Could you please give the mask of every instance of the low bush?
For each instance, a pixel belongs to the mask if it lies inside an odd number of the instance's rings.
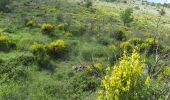
[[[66,49],[65,41],[63,40],[57,40],[53,42],[51,42],[51,43],[47,45],[47,49],[50,56],[61,58],[62,58],[65,53],[65,47]]]
[[[120,44],[120,48],[122,51],[126,51],[131,52],[132,50],[133,45],[131,44],[127,41],[128,42],[123,42]]]
[[[25,25],[29,27],[31,27],[35,26],[36,22],[36,20],[34,19],[33,19],[26,21],[26,24]]]
[[[129,43],[130,43],[136,46],[137,45],[144,43],[144,41],[140,38],[131,38],[129,41],[128,39]]]
[[[50,57],[60,58],[64,57],[67,51],[66,47],[65,42],[64,40],[58,40],[54,41],[48,44],[40,44],[36,43],[31,46],[31,51],[36,57],[40,58],[44,58],[45,61],[47,61],[51,58]],[[42,59],[41,59],[42,61],[44,60]]]
[[[0,51],[9,51],[11,49],[16,47],[16,44],[12,42],[9,36],[4,35],[0,35]]]
[[[11,0],[0,0],[0,11],[6,12],[10,11],[9,10],[7,6],[8,5],[11,3]]]
[[[120,45],[120,49],[123,51],[131,52],[133,50],[131,49],[138,48],[139,51],[141,52],[145,52],[150,55],[151,54],[155,53],[156,49],[157,49],[158,41],[157,39],[152,38],[148,38],[145,40],[143,40],[139,38],[131,38],[131,39],[125,42],[122,42]],[[161,45],[159,45],[158,51],[162,50],[165,48]]]
[[[114,35],[113,33],[112,37],[120,41],[125,41],[127,37],[126,36],[126,31],[125,33],[124,29],[119,28],[115,30],[114,31]]]
[[[68,38],[71,37],[72,37],[73,34],[69,32],[65,32],[64,35],[64,36]]]
[[[88,8],[92,6],[93,4],[94,3],[90,0],[86,0],[85,2],[85,6]]]
[[[89,75],[85,72],[84,71],[79,73],[78,73],[74,75],[74,78],[73,76],[70,82],[70,88],[68,92],[70,96],[69,97],[73,99],[81,99],[82,97],[82,93],[88,92],[92,93],[92,92],[96,91],[96,90],[99,85],[99,80],[96,78]]]
[[[58,29],[63,31],[67,31],[68,27],[69,26],[65,23],[61,23],[63,24],[59,24],[57,27]]]
[[[53,25],[49,24],[42,24],[41,29],[41,31],[45,34],[49,35],[53,35],[53,34],[55,27]]]
[[[50,59],[50,57],[47,53],[46,46],[42,44],[41,44],[36,43],[31,46],[31,51],[34,55],[38,65],[39,65],[40,68],[47,69],[51,71],[53,71],[53,67],[54,67],[51,62]]]
[[[108,37],[102,35],[97,37],[97,41],[99,44],[106,45],[106,46],[112,43],[112,39],[111,39]]]

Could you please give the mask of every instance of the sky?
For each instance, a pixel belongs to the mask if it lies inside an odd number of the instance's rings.
[[[166,1],[168,1],[166,3],[170,3],[170,0],[147,0],[147,1],[151,2],[160,3],[164,3]]]

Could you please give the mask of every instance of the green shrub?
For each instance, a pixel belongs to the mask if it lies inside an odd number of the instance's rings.
[[[70,85],[69,93],[71,98],[74,99],[80,99],[82,98],[82,94],[86,92],[92,92],[96,91],[96,90],[99,85],[99,80],[96,79],[96,78],[89,75],[85,72],[81,72],[76,74],[75,74],[73,78],[71,78]]]
[[[47,69],[51,71],[53,71],[54,67],[52,64],[51,60],[50,62],[50,57],[47,52],[46,47],[45,45],[36,43],[31,46],[31,51],[34,55],[38,65],[39,65],[40,68]]]
[[[148,54],[156,53],[155,52],[158,44],[158,40],[153,38],[149,38],[145,40],[145,45],[146,43],[145,47],[146,45],[145,49],[146,49]]]
[[[133,12],[133,9],[131,8],[126,8],[120,15],[121,17],[122,22],[123,20],[124,25],[126,25],[134,20],[133,19],[131,16]]]
[[[133,47],[133,45],[128,42],[123,42],[120,44],[120,48],[122,51],[126,51],[131,52]]]
[[[68,38],[71,37],[72,37],[73,34],[69,32],[65,32],[64,35],[64,36]]]
[[[35,26],[36,20],[35,19],[31,19],[31,20],[26,21],[26,26],[31,27]]]
[[[60,12],[61,13],[57,13],[57,17],[56,20],[57,18],[57,23],[61,23],[64,22],[64,14]]]
[[[8,8],[7,5],[10,4],[11,0],[0,0],[0,11],[6,12],[10,10]]]
[[[68,27],[69,26],[65,23],[61,24],[60,24],[56,27],[60,30],[67,31]]]
[[[126,40],[127,36],[126,38],[126,34],[124,30],[120,28],[119,28],[115,30],[114,31],[114,35],[113,33],[112,37],[120,41],[122,41]]]
[[[128,39],[129,43],[130,43],[136,46],[145,42],[140,38],[131,38],[129,41]]]
[[[90,0],[86,0],[85,2],[85,6],[88,8],[92,6],[93,4],[94,3]]]
[[[75,24],[71,26],[69,30],[73,35],[74,36],[80,36],[84,35],[87,31],[87,29],[86,25],[79,24]]]
[[[108,37],[101,35],[103,36],[98,36],[97,38],[97,42],[100,44],[104,45],[108,45],[112,43],[112,39],[111,41],[110,37]]]

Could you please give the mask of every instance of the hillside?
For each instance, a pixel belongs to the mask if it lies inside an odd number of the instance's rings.
[[[170,98],[170,8],[166,7],[163,5],[151,5],[137,1],[134,4],[123,1],[117,3],[116,0],[109,0],[115,2],[106,2],[107,0],[25,0],[0,0],[0,85],[0,99],[3,100],[97,100],[169,100]]]

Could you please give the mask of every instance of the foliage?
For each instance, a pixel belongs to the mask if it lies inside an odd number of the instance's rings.
[[[144,66],[144,62],[142,61],[141,60],[140,55],[135,51],[133,51],[132,56],[128,57],[128,55],[126,54],[121,58],[119,64],[114,66],[111,72],[111,74],[106,75],[102,81],[102,83],[100,93],[98,99],[101,100],[108,100],[106,99],[113,100],[119,100],[123,99],[127,100],[131,99],[132,100],[141,99],[145,99],[149,97],[148,92],[147,92],[150,85],[150,77],[142,74],[142,70]]]
[[[68,25],[65,23],[61,23],[63,24],[60,24],[56,27],[60,30],[62,30],[67,31]]]
[[[72,33],[69,32],[65,32],[64,35],[66,37],[72,37]]]
[[[52,35],[54,30],[54,26],[50,24],[42,24],[41,29],[43,33],[48,35]]]
[[[52,71],[53,71],[53,66],[50,60],[50,58],[48,54],[47,55],[47,51],[45,45],[36,43],[34,43],[31,47],[31,51],[34,55],[36,59],[37,63],[38,64],[40,68],[46,69]]]
[[[65,53],[65,47],[66,49],[65,41],[63,40],[58,40],[54,41],[47,45],[47,49],[49,54],[50,55],[54,57],[57,57],[62,58],[62,55],[66,54]]]
[[[8,4],[10,4],[11,0],[0,0],[0,11],[7,12],[9,9],[7,7]]]
[[[11,40],[9,36],[5,35],[0,35],[0,51],[8,51],[12,48],[16,47],[16,46]]]
[[[75,74],[70,82],[71,86],[70,84],[70,88],[69,93],[71,98],[74,99],[80,99],[82,96],[82,92],[94,92],[97,88],[99,84],[99,82],[100,81],[96,80],[96,78],[89,75],[85,72],[79,72],[81,73],[77,73]]]
[[[113,37],[118,40],[121,41],[122,41],[126,40],[127,36],[126,38],[126,33],[123,29],[119,28],[115,30],[114,31]]]
[[[26,26],[31,27],[35,26],[36,20],[34,19],[30,19],[32,20],[28,20],[26,23]]]
[[[123,20],[124,25],[126,25],[134,20],[133,19],[131,16],[133,12],[133,9],[131,8],[126,8],[120,15],[121,17],[122,22]]]
[[[85,6],[88,8],[92,6],[93,4],[94,3],[90,0],[86,0],[85,2]]]

